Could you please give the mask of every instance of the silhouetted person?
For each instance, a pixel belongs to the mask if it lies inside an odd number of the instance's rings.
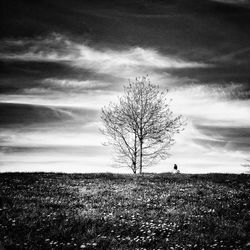
[[[178,168],[177,164],[174,164],[174,170],[172,171],[176,174],[181,172],[179,171]]]

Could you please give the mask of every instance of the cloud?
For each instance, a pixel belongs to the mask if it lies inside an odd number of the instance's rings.
[[[196,126],[199,131],[204,134],[210,138],[210,140],[201,140],[199,141],[197,140],[200,144],[209,146],[214,147],[222,147],[227,150],[230,151],[244,151],[249,152],[250,150],[250,131],[249,127],[236,127],[209,125],[211,126],[203,125],[198,125]]]
[[[55,154],[63,156],[63,155],[68,154],[77,156],[80,154],[86,157],[92,157],[97,155],[95,154],[102,155],[103,155],[107,153],[103,147],[99,145],[99,146],[88,145],[86,146],[67,146],[63,145],[55,146],[54,145],[50,146],[14,146],[10,145],[12,146],[0,146],[0,151],[4,153],[6,155],[11,155],[15,154],[16,156],[20,155],[25,154],[29,157],[31,157],[35,155],[51,155]]]
[[[220,55],[214,56],[214,57],[209,60],[216,63],[223,63],[236,65],[247,64],[249,63],[249,61],[250,47],[246,47],[235,51],[232,51],[228,53]]]
[[[74,90],[78,91],[85,90],[97,90],[104,89],[110,86],[111,84],[107,82],[103,82],[92,80],[87,80],[83,81],[74,79],[63,79],[51,78],[47,78],[41,81],[44,86],[49,88],[53,90],[53,89],[57,90],[60,89],[65,90],[65,89],[70,91]]]
[[[0,126],[10,126],[17,125],[15,126],[34,124],[45,123],[52,122],[65,121],[73,119],[73,113],[68,110],[58,108],[48,107],[37,105],[20,104],[8,103],[0,103],[0,111],[1,115]]]
[[[184,115],[189,118],[195,123],[206,125],[213,125],[236,126],[246,127],[250,126],[250,116],[248,115],[250,112],[250,99],[231,99],[232,94],[237,87],[233,85],[229,85],[229,87],[221,87],[216,85],[208,86],[195,84],[197,85],[186,86],[174,89],[170,91],[171,98],[174,100],[173,104],[173,108],[176,112]]]
[[[126,49],[116,50],[105,48],[94,48],[87,45],[87,44],[74,42],[63,36],[55,33],[44,39],[40,38],[29,40],[18,41],[12,40],[6,40],[1,42],[7,49],[1,52],[0,57],[6,60],[34,61],[63,62],[72,66],[82,68],[90,69],[100,73],[107,73],[120,76],[123,75],[127,76],[128,72],[134,69],[145,71],[143,68],[182,68],[205,67],[208,65],[195,62],[188,62],[181,59],[162,55],[154,49],[150,48],[131,47]]]
[[[69,40],[58,34],[53,33],[49,36],[45,37],[39,37],[32,39],[14,40],[6,39],[0,41],[1,48],[0,53],[0,57],[3,59],[15,60],[26,61],[46,61],[50,62],[57,61],[65,61],[70,60],[77,55],[77,51],[74,51],[74,48],[72,44]]]
[[[212,1],[228,4],[243,5],[243,6],[246,5],[250,5],[250,1],[248,0],[212,0]]]
[[[13,127],[1,128],[0,135],[1,147],[36,147],[53,147],[58,148],[63,147],[73,147],[96,146],[102,146],[103,138],[98,129],[95,122],[87,121],[89,122],[84,122],[80,123],[76,121],[68,123],[56,123],[53,125],[42,125],[44,124],[21,127]]]
[[[62,108],[82,108],[99,110],[103,105],[107,105],[111,101],[117,100],[117,91],[91,91],[83,93],[70,92],[64,91],[66,92],[57,92],[49,91],[46,95],[38,93],[36,89],[32,89],[30,93],[28,89],[28,91],[23,93],[17,94],[6,94],[1,96],[1,103],[25,104],[33,105],[48,106]]]
[[[145,49],[137,47],[126,50],[118,51],[108,49],[106,50],[95,50],[83,45],[79,46],[78,44],[79,52],[80,50],[79,62],[76,62],[76,66],[82,63],[86,63],[88,67],[95,69],[96,71],[107,72],[113,72],[118,69],[122,69],[126,71],[128,68],[132,69],[133,67],[140,68],[138,67],[153,68],[179,68],[200,67],[205,65],[194,62],[186,62],[182,60],[164,56],[159,54],[156,50],[150,49]]]

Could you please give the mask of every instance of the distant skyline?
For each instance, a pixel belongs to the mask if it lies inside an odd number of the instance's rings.
[[[100,109],[111,101],[115,101],[122,92],[123,86],[137,77],[149,75],[152,83],[169,90],[169,98],[172,99],[171,108],[175,114],[181,114],[186,117],[188,124],[184,132],[176,137],[176,143],[170,151],[171,157],[146,171],[150,172],[167,172],[172,170],[175,163],[183,173],[204,173],[215,172],[242,173],[247,171],[242,165],[250,156],[250,26],[250,1],[215,0],[137,1],[127,0],[100,1],[61,0],[32,2],[27,0],[3,0],[4,12],[0,36],[0,62],[1,66],[0,81],[0,172],[13,171],[101,172],[113,172],[130,173],[129,169],[114,168],[110,149],[101,144],[106,140],[99,132],[100,122]]]

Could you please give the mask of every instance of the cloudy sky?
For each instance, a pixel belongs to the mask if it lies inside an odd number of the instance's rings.
[[[167,1],[155,0],[112,0],[108,1],[96,0],[44,0],[40,1],[20,0],[4,0],[1,7],[3,10],[1,23],[0,46],[0,171],[49,171],[72,172],[129,172],[129,170],[112,168],[111,150],[101,144],[106,140],[99,132],[101,107],[116,99],[122,92],[122,86],[127,84],[129,79],[148,74],[152,82],[169,90],[169,98],[173,99],[171,107],[175,113],[184,115],[188,119],[188,124],[184,132],[176,137],[176,142],[171,151],[171,157],[146,171],[165,172],[170,171],[176,162],[182,172],[195,173],[222,172],[242,173],[247,170],[241,166],[250,155],[250,0],[171,0]]]

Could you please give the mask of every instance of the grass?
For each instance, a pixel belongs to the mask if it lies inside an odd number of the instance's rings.
[[[249,209],[250,193],[250,175],[211,174],[207,175],[196,175],[150,174],[138,177],[130,175],[102,174],[65,174],[43,173],[2,173],[0,177],[0,249],[247,249],[250,245],[247,232],[250,232],[250,213]]]

